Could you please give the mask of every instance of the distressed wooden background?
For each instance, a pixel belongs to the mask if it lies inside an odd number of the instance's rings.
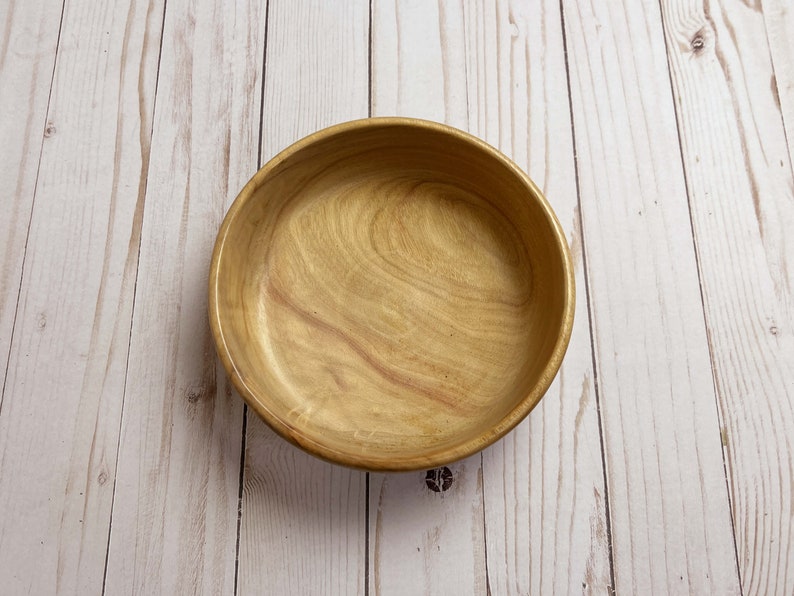
[[[611,594],[794,594],[794,202],[794,3],[790,0],[100,0],[0,0],[0,591],[4,594]],[[406,115],[441,121],[472,132],[507,153],[543,187],[570,237],[579,288],[575,330],[563,368],[541,405],[514,432],[482,453],[435,473],[367,474],[319,462],[282,441],[243,407],[216,360],[206,318],[206,283],[211,247],[225,209],[258,166],[296,139],[335,122],[380,115]]]

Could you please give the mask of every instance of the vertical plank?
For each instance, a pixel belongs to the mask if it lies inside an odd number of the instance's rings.
[[[584,235],[587,257],[610,506],[616,590],[628,593],[738,593],[739,588],[713,381],[669,80],[659,4],[654,1],[611,3],[563,1]]]
[[[452,478],[447,490],[432,491],[426,483],[424,471],[396,475],[372,474],[370,478],[370,566],[369,585],[371,594],[411,594],[428,593],[485,594],[487,589],[484,530],[482,459],[479,453],[443,470]],[[462,129],[469,128],[464,52],[464,26],[462,6],[458,4],[394,0],[374,0],[372,17],[372,116],[398,115],[423,118],[447,123]],[[442,479],[436,488],[445,487]]]
[[[771,85],[777,96],[787,140],[789,159],[794,164],[794,57],[794,5],[788,0],[761,0],[760,4],[762,8],[769,48],[774,69]]]
[[[265,8],[255,0],[221,1],[169,0],[167,5],[142,236],[108,559],[106,593],[234,594],[240,457],[243,407],[217,361],[207,321],[207,281],[211,249],[226,208],[256,168],[257,158]]]
[[[794,526],[790,512],[794,509],[792,436],[794,429],[794,239],[789,232],[794,226],[794,183],[769,50],[757,41],[765,36],[765,22],[760,6],[737,1],[712,4],[694,0],[666,0],[662,3],[670,67],[675,95],[715,375],[723,422],[723,442],[727,458],[741,581],[745,594],[794,594]],[[788,69],[794,64],[794,54],[785,57]]]
[[[611,584],[605,491],[582,252],[570,112],[559,1],[534,0],[530,2],[469,3],[465,22],[471,128],[516,161],[543,190],[565,228],[575,263],[577,290],[576,323],[564,362],[556,380],[534,412],[515,431],[484,452],[483,468],[486,536],[489,584],[494,594],[609,593]]]
[[[239,561],[239,591],[243,594],[259,594],[265,589],[273,594],[351,594],[364,592],[366,546],[365,510],[366,504],[366,474],[318,461],[279,438],[255,416],[249,413],[247,429]],[[262,113],[262,161],[267,160],[294,141],[318,129],[340,122],[368,116],[368,1],[362,0],[334,3],[317,0],[270,0],[268,7],[264,94]]]
[[[0,140],[0,188],[4,189],[2,203],[4,215],[0,220],[0,368],[4,381],[20,286],[25,248],[41,151],[46,127],[46,115],[53,74],[63,3],[40,0],[11,0],[0,4],[0,107]]]
[[[99,593],[102,586],[139,238],[162,15],[162,1],[103,2],[69,0],[66,5],[31,225],[24,273],[0,423],[0,578],[7,593]]]

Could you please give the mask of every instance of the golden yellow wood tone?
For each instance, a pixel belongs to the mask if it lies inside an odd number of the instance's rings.
[[[228,212],[218,236],[211,265],[209,303],[211,325],[221,359],[238,390],[252,408],[282,436],[317,456],[342,464],[373,470],[405,470],[431,467],[467,456],[495,441],[523,419],[544,394],[560,366],[572,329],[575,294],[571,261],[564,234],[543,194],[515,164],[489,145],[461,131],[437,123],[403,118],[377,118],[350,122],[322,130],[289,147],[262,168],[244,188]]]

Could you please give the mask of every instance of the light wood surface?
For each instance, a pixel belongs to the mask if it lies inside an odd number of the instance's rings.
[[[5,377],[0,425],[0,584],[9,594],[68,593],[95,593],[102,590],[116,471],[116,460],[135,282],[155,90],[158,51],[163,9],[162,2],[78,2],[65,5],[45,128],[31,126],[31,137],[43,139],[10,354]],[[15,118],[14,108],[3,108],[4,118]],[[20,285],[6,282],[11,296]],[[6,64],[13,64],[13,50]]]
[[[359,0],[335,3],[305,0],[30,2],[0,2],[0,206],[0,364],[4,369],[0,413],[0,582],[2,594],[145,593],[397,593],[789,594],[794,588],[791,443],[794,389],[791,225],[794,221],[792,158],[794,11],[787,0],[561,2]],[[283,440],[242,405],[213,353],[206,313],[206,286],[212,242],[226,208],[260,164],[294,141],[328,125],[370,115],[425,117],[470,131],[514,158],[546,193],[569,238],[580,292],[570,350],[550,391],[524,423],[484,452],[439,471],[371,475],[319,461]]]
[[[722,433],[736,532],[736,543],[741,581],[745,593],[793,593],[794,581],[787,568],[794,556],[790,539],[794,532],[790,512],[794,504],[789,473],[794,467],[791,438],[785,430],[794,428],[794,410],[789,399],[794,393],[794,338],[791,323],[794,318],[794,275],[789,269],[794,250],[794,241],[789,232],[794,224],[794,183],[776,87],[766,83],[775,77],[768,49],[756,41],[764,35],[766,23],[757,8],[738,3],[703,11],[693,4],[664,2],[663,7],[681,141],[715,379],[722,423]],[[704,46],[694,51],[692,40],[702,38]]]
[[[762,0],[760,8],[764,21],[770,56],[772,61],[773,68],[770,88],[778,103],[787,140],[790,161],[794,163],[794,64],[790,58],[794,53],[794,7],[786,0]],[[763,55],[763,46],[755,48]]]
[[[213,238],[235,191],[242,186],[256,167],[262,64],[259,52],[264,36],[264,13],[257,2],[240,2],[230,12],[224,3],[169,0],[162,32],[155,111],[138,262],[135,309],[130,339],[112,524],[110,528],[105,590],[109,594],[195,593],[222,594],[234,593],[243,406],[216,359],[207,321],[206,285]],[[186,454],[176,462],[171,456],[176,452]]]
[[[4,190],[4,217],[0,218],[0,287],[4,288],[0,296],[0,362],[7,362],[12,338],[28,232],[44,140],[53,132],[46,121],[63,8],[56,2],[19,0],[0,4],[0,21],[4,27],[0,41],[0,104],[11,116],[0,119],[0,185]]]
[[[627,593],[738,593],[739,587],[714,388],[683,172],[659,6],[652,2],[617,4],[564,2],[579,182],[591,304],[609,497],[616,590]]]

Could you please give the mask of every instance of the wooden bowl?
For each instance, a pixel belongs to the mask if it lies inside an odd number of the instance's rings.
[[[249,406],[283,437],[311,453],[334,462],[370,470],[404,470],[430,468],[470,455],[500,438],[524,418],[543,396],[560,366],[572,329],[575,293],[571,259],[563,231],[542,193],[517,166],[489,145],[461,131],[433,122],[401,118],[376,118],[345,123],[317,132],[289,147],[264,166],[243,189],[226,215],[215,245],[210,272],[209,315],[219,355],[234,384]]]

